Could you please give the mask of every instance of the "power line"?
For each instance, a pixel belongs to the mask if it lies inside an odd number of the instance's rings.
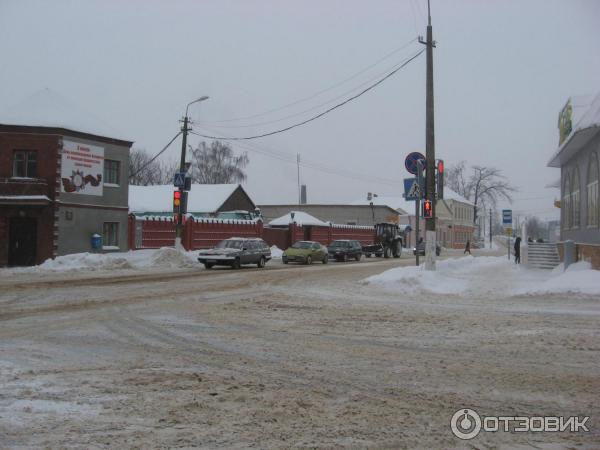
[[[304,168],[315,170],[325,173],[363,182],[382,184],[397,187],[400,185],[400,181],[391,179],[366,175],[342,169],[321,163],[304,159],[300,161],[299,165]],[[298,165],[297,158],[289,154],[262,147],[258,147],[254,144],[247,142],[243,144],[236,142],[233,146],[270,157],[292,165]],[[198,136],[202,136],[200,133],[190,132]]]
[[[204,123],[213,124],[231,122],[256,118],[267,115],[310,100],[322,94],[338,87],[366,72],[379,64],[393,55],[406,48],[417,40],[417,38],[413,38],[413,39],[384,56],[372,64],[347,78],[331,86],[321,90],[309,96],[279,107],[259,113],[253,115],[216,121],[204,121]]]
[[[178,137],[183,133],[180,131],[172,138],[166,146],[153,157],[145,164],[132,174],[129,175],[130,179],[131,178],[135,176],[143,170],[161,155],[172,143]]]
[[[285,116],[281,118],[268,121],[242,125],[212,125],[213,127],[220,128],[252,128],[281,122],[291,118],[297,117],[325,106],[346,96],[364,86],[385,75],[403,63],[403,61],[395,64],[391,67],[369,79],[331,99],[305,110]]]
[[[318,119],[363,95],[377,86],[395,74],[415,59],[426,50],[422,49],[398,67],[373,84],[351,97],[342,102],[335,105],[321,113],[303,121],[278,130],[257,135],[242,137],[235,137],[213,136],[196,133],[199,136],[210,139],[223,140],[231,140],[235,141],[256,139],[282,133],[301,126]]]

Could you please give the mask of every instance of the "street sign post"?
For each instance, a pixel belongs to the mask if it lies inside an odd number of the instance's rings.
[[[502,222],[505,228],[507,237],[508,258],[510,261],[510,235],[511,237],[513,231],[512,226],[512,210],[508,209],[504,209],[503,211],[502,209]]]
[[[425,180],[421,179],[421,183],[420,185],[417,178],[405,178],[404,181],[404,192],[405,190],[404,198],[408,201],[415,201],[423,197],[424,189],[424,181]]]
[[[174,180],[173,182],[174,186],[180,188],[184,188],[185,184],[185,173],[183,172],[176,172],[174,176]]]
[[[413,152],[409,154],[408,154],[406,158],[405,159],[405,166],[408,172],[414,175],[416,175],[418,171],[417,161],[421,160],[425,160],[425,157],[422,153],[418,152]]]

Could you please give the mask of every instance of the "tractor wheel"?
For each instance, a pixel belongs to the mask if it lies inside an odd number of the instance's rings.
[[[389,247],[385,247],[384,252],[383,254],[384,258],[390,258],[391,254],[391,249]]]
[[[396,258],[400,258],[402,250],[401,242],[400,241],[396,241],[394,244],[393,253],[393,257]]]

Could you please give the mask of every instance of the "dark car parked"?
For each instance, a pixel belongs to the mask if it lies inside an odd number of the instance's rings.
[[[271,252],[267,243],[261,239],[257,238],[238,238],[234,237],[220,242],[215,248],[208,250],[203,250],[199,252],[198,261],[203,264],[208,270],[216,265],[226,266],[230,266],[235,269],[239,269],[241,265],[250,264],[255,264],[260,268],[265,267],[266,262],[271,259]]]
[[[362,246],[360,242],[355,240],[334,240],[328,247],[329,258],[332,258],[338,261],[347,261],[350,259],[354,259],[359,262],[363,255]]]
[[[425,241],[420,241],[414,249],[413,247],[413,255],[417,255],[416,254],[418,250],[420,256],[424,256],[425,254]],[[439,256],[441,252],[441,248],[437,243],[436,245],[436,256]]]

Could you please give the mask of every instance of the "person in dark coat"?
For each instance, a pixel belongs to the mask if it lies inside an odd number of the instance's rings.
[[[515,239],[514,248],[515,262],[516,264],[520,264],[520,253],[521,237],[518,237]]]
[[[470,240],[467,240],[466,243],[465,249],[463,254],[469,253],[469,255],[471,255],[470,246]]]

